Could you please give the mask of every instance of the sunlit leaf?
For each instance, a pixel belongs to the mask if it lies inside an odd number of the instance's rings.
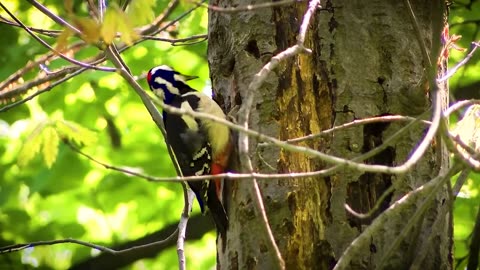
[[[107,44],[111,44],[116,36],[117,32],[121,34],[120,39],[126,43],[126,44],[131,45],[134,40],[138,39],[138,35],[135,31],[130,21],[130,19],[121,9],[114,5],[112,5],[107,11],[105,15],[104,21],[102,27],[101,34],[103,39]]]
[[[58,35],[56,49],[61,52],[64,52],[68,47],[68,39],[72,36],[73,32],[68,28],[65,28],[59,36]]]
[[[56,159],[58,153],[59,137],[57,132],[54,127],[50,126],[47,126],[44,130],[42,134],[43,140],[43,148],[42,146],[43,157],[47,166],[47,167],[52,168],[51,167]]]
[[[147,0],[132,0],[129,5],[128,7],[127,14],[128,17],[130,22],[135,26],[142,25],[150,23],[154,18],[154,13],[155,1]]]
[[[71,141],[78,145],[91,145],[97,141],[96,133],[92,131],[87,129],[76,123],[69,121],[64,120],[60,120],[56,122],[56,126],[60,136],[63,137],[69,141]]]
[[[128,19],[126,15],[122,12],[123,13],[120,13],[122,20],[121,18],[118,22],[118,29],[121,34],[121,40],[125,42],[125,43],[129,45],[133,44],[134,40],[138,39],[138,35],[135,31],[132,25],[130,24]]]
[[[42,140],[42,136],[41,136],[46,124],[47,123],[43,122],[39,124],[36,127],[33,131],[27,138],[22,147],[19,154],[18,153],[18,158],[17,162],[20,167],[23,167],[27,165],[35,156],[39,151],[41,146]]]
[[[117,22],[118,18],[116,10],[111,8],[106,11],[101,29],[101,35],[103,39],[106,44],[111,44],[113,41],[116,35],[117,31]]]
[[[100,31],[100,26],[98,22],[94,19],[90,18],[86,18],[75,16],[74,15],[73,20],[76,26],[81,30],[82,34],[82,38],[88,43],[94,43],[98,42],[101,36]]]

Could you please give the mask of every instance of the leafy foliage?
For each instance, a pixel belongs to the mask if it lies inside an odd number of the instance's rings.
[[[100,161],[134,171],[156,176],[174,176],[175,174],[162,137],[137,95],[118,74],[89,70],[64,82],[26,103],[0,113],[0,246],[27,242],[69,238],[74,238],[111,247],[134,240],[163,229],[166,225],[178,221],[183,207],[183,193],[180,184],[150,182],[104,168],[81,156],[63,142],[68,142]],[[58,30],[60,35],[53,38],[41,36],[58,50],[75,59],[85,61],[98,53],[97,45],[99,41],[131,44],[139,38],[135,26],[145,25],[164,12],[168,1],[133,0],[125,13],[119,4],[109,6],[103,25],[88,15],[84,1],[48,1],[47,7],[73,25],[84,30],[84,36],[78,37],[70,30],[62,28],[26,2],[5,1],[7,6],[26,24],[39,28]],[[122,57],[134,75],[142,78],[149,68],[164,63],[202,77],[193,85],[201,90],[208,76],[208,69],[205,62],[206,42],[188,46],[172,46],[167,42],[147,40],[123,52]],[[17,268],[21,265],[38,267],[42,269],[67,269],[97,253],[90,248],[69,244],[30,248],[23,251],[0,255],[0,268]],[[11,40],[1,47],[0,69],[0,81],[4,81],[16,71],[42,58],[48,51],[21,29],[1,24],[0,34]],[[213,232],[203,240],[186,244],[187,263],[191,266],[201,264],[210,269],[215,262],[214,236]],[[183,20],[161,35],[167,38],[206,34],[206,10],[197,9]],[[39,62],[47,69],[35,64],[7,88],[12,89],[39,76],[49,76],[49,72],[56,72],[70,64],[57,57],[50,57],[48,61]],[[175,246],[155,258],[142,260],[130,265],[130,269],[171,269],[178,266]],[[47,84],[36,86],[18,95],[6,97],[4,90],[0,90],[1,107],[33,94]],[[176,18],[194,5],[179,6],[169,15],[167,22]],[[75,49],[71,46],[83,40],[91,44],[80,49]],[[176,32],[177,27],[188,29],[190,24],[195,25],[188,31]],[[193,250],[203,250],[201,259],[193,254]],[[144,89],[148,89],[144,80],[138,79]],[[9,18],[2,10],[1,16]],[[196,204],[193,211],[199,213]],[[204,248],[208,244],[209,252]]]

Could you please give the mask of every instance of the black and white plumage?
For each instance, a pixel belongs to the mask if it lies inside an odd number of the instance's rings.
[[[213,121],[204,119],[196,119],[187,115],[170,114],[164,109],[163,119],[167,135],[167,142],[172,148],[184,176],[196,176],[223,173],[227,164],[231,146],[230,132],[229,128]],[[199,92],[187,85],[186,82],[197,77],[184,75],[167,66],[163,65],[151,69],[148,73],[147,80],[151,90],[166,104],[176,108],[189,109],[198,112],[207,113],[225,119],[225,115],[217,103],[205,94]],[[223,234],[228,226],[228,219],[224,208],[219,198],[219,181],[207,180],[203,181],[191,181],[187,183],[194,192],[201,208],[202,213],[205,213],[205,205],[209,208],[218,230]]]

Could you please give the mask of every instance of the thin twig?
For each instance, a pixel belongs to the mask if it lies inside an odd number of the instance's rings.
[[[98,70],[108,72],[115,72],[116,70],[115,68],[105,67],[100,67],[92,65],[76,60],[65,55],[57,50],[51,46],[49,44],[39,37],[26,26],[12,13],[0,2],[0,7],[2,7],[12,18],[14,20],[26,31],[28,32],[28,34],[38,41],[42,45],[62,58],[67,61],[77,65],[81,67]],[[32,1],[34,0],[30,0],[28,1]]]
[[[453,104],[448,108],[443,113],[445,117],[449,117],[452,113],[461,109],[464,107],[476,104],[480,104],[480,100],[473,99],[471,100],[465,100],[459,101]]]
[[[467,54],[463,60],[458,63],[452,68],[442,77],[437,79],[437,83],[441,83],[451,78],[458,70],[460,68],[466,64],[473,56],[473,55],[480,45],[480,42],[472,42],[472,46],[473,46],[472,50]]]
[[[344,204],[344,206],[347,211],[348,212],[355,217],[359,219],[368,219],[372,217],[380,208],[385,199],[395,190],[395,188],[392,184],[388,189],[384,191],[380,197],[376,201],[374,206],[366,213],[359,213],[352,209],[348,204]]]
[[[249,123],[250,111],[253,104],[254,95],[264,82],[271,71],[273,71],[279,63],[287,58],[292,57],[303,52],[310,52],[310,50],[304,47],[305,36],[311,17],[320,5],[320,0],[311,0],[309,3],[308,8],[304,15],[297,40],[297,44],[292,47],[288,48],[271,59],[258,73],[254,75],[252,82],[249,85],[246,99],[242,105],[239,112],[239,122],[241,127],[249,131]],[[264,208],[263,203],[258,184],[254,177],[252,180],[252,195],[255,203],[255,207],[261,216],[269,241],[268,241],[274,254],[279,269],[285,269],[285,262],[279,249],[272,232]],[[253,172],[253,168],[249,154],[249,138],[246,133],[240,133],[238,139],[239,153],[242,166],[248,172]]]
[[[242,6],[238,7],[222,7],[211,5],[205,4],[201,4],[201,6],[208,9],[216,12],[229,13],[234,13],[248,11],[252,11],[261,9],[274,7],[293,4],[295,3],[299,3],[304,1],[306,0],[280,0],[282,1],[274,2],[262,3],[258,4]]]
[[[378,269],[383,269],[383,267],[388,261],[394,252],[399,248],[401,244],[407,236],[410,231],[414,226],[418,224],[418,220],[422,217],[431,206],[440,189],[446,182],[450,180],[453,175],[460,169],[458,166],[455,166],[449,169],[445,175],[438,176],[437,179],[430,180],[433,184],[432,190],[425,194],[429,194],[428,195],[418,208],[417,207],[413,215],[409,219],[407,223],[403,228],[400,233],[391,244],[387,246],[386,252],[384,252],[379,263],[377,264]],[[428,183],[423,186],[424,188]]]
[[[323,137],[340,130],[356,126],[374,123],[384,122],[405,121],[416,121],[417,118],[407,116],[397,115],[385,115],[387,116],[372,117],[360,119],[356,119],[352,121],[320,132],[315,134],[311,134],[306,136],[286,140],[286,142],[292,143],[296,143],[308,140],[311,140],[319,137]],[[431,122],[424,120],[420,120],[427,124],[431,124]]]
[[[179,233],[177,239],[177,252],[179,264],[179,270],[186,270],[186,263],[184,251],[184,245],[186,237],[186,230],[190,213],[192,208],[193,202],[195,196],[194,192],[185,185],[185,183],[182,183],[184,198],[184,209],[182,212],[178,225],[178,229]]]
[[[437,134],[442,118],[442,106],[441,91],[433,91],[433,114],[430,126],[425,136],[415,150],[408,160],[402,165],[398,167],[395,167],[395,171],[399,170],[405,172],[417,163],[419,159],[423,156],[426,150],[430,147],[431,143]]]
[[[422,35],[418,21],[412,8],[411,4],[409,0],[404,0],[404,2],[407,7],[408,14],[412,23],[414,27],[414,32],[416,36],[424,61],[427,66],[427,69],[430,69],[432,67],[432,63],[430,55],[429,55],[427,47],[425,43],[425,40]]]
[[[462,170],[461,174],[458,176],[454,185],[452,188],[452,193],[454,198],[456,199],[459,193],[465,182],[468,178],[469,173],[470,175],[471,170],[467,168],[463,170]]]
[[[88,159],[108,169],[115,170],[130,175],[139,177],[149,181],[160,182],[200,181],[214,179],[227,179],[236,180],[257,178],[255,179],[271,180],[296,178],[319,177],[328,176],[332,174],[343,167],[342,165],[336,165],[332,167],[317,171],[294,173],[266,174],[253,172],[240,174],[238,173],[226,173],[215,175],[192,176],[184,177],[179,176],[175,177],[156,177],[129,170],[122,167],[114,166],[97,160],[90,155],[83,152],[77,148],[73,149],[73,150],[84,156]],[[372,157],[382,151],[409,130],[416,124],[421,122],[426,123],[428,122],[419,119],[423,116],[421,115],[420,118],[410,123],[399,130],[394,134],[384,141],[384,143],[369,151],[359,156],[352,159],[353,162],[358,162]]]
[[[156,17],[149,25],[145,26],[142,27],[138,29],[140,35],[155,35],[160,28],[161,24],[173,13],[174,9],[178,6],[179,2],[179,0],[174,0],[169,2],[163,13]],[[119,48],[119,51],[121,51],[121,48]]]
[[[50,240],[46,241],[39,241],[22,244],[18,244],[2,247],[0,249],[0,254],[5,253],[17,252],[29,248],[39,246],[51,245],[67,243],[71,243],[80,245],[92,248],[108,253],[116,255],[120,255],[126,253],[136,250],[140,250],[146,248],[159,245],[163,245],[172,241],[176,236],[178,232],[178,229],[166,238],[162,240],[158,241],[121,250],[116,250],[108,248],[104,246],[98,245],[83,241],[75,239],[67,238],[69,239]]]
[[[51,37],[58,37],[61,33],[63,31],[58,30],[54,30],[38,28],[27,26],[31,31],[44,35]],[[20,27],[21,28],[22,26],[15,22],[9,20],[0,15],[0,23],[1,23],[16,27]]]
[[[361,171],[370,172],[396,174],[402,174],[409,170],[421,158],[431,142],[438,129],[439,121],[441,115],[441,111],[435,107],[434,116],[432,123],[427,133],[420,144],[410,158],[402,165],[394,167],[382,165],[372,165],[354,162],[354,161],[338,157],[332,156],[310,148],[302,146],[297,146],[289,143],[253,130],[246,127],[234,124],[229,121],[204,113],[195,112],[189,109],[179,109],[168,105],[162,104],[163,109],[172,114],[187,115],[200,119],[208,119],[227,126],[232,129],[240,132],[239,137],[245,138],[248,136],[241,136],[242,134],[254,137],[259,140],[269,142],[288,151],[296,152],[318,158],[326,162],[343,166]],[[245,143],[239,139],[241,145],[245,145]]]
[[[195,44],[205,41],[208,39],[208,35],[204,34],[200,35],[196,35],[189,37],[185,38],[173,39],[158,37],[147,35],[140,36],[145,40],[150,40],[161,41],[171,43],[172,46],[183,46]],[[182,44],[177,44],[177,43],[181,43]]]
[[[60,17],[56,15],[52,12],[49,9],[38,2],[34,0],[26,0],[44,14],[60,25],[68,28],[72,31],[79,35],[82,35],[82,32],[78,29]]]
[[[46,62],[47,61],[57,57],[53,52],[45,54],[33,61],[28,61],[26,65],[12,74],[6,79],[0,83],[0,92],[9,86],[13,84],[26,73],[31,70]],[[68,50],[75,52],[83,47],[86,44],[82,41],[74,44],[69,47]],[[58,71],[53,74],[60,74]],[[4,91],[11,91],[8,89]],[[76,64],[74,67],[77,68]],[[47,75],[52,75],[51,73]]]
[[[436,220],[431,227],[427,241],[423,241],[422,246],[416,249],[420,252],[416,254],[416,255],[414,260],[409,269],[410,270],[419,270],[423,269],[422,264],[427,256],[431,251],[433,247],[438,235],[442,233],[441,230],[445,229],[445,219],[446,215],[452,215],[452,207],[453,200],[452,196],[449,196],[450,199],[445,203],[442,206],[439,212],[436,216]],[[457,179],[455,186],[452,190],[452,193],[455,194],[455,190],[458,186],[459,182],[463,182],[464,179],[466,179],[470,171],[469,169],[464,169],[460,174]],[[451,217],[449,221],[452,221]]]
[[[417,225],[418,220],[431,205],[431,203],[437,194],[438,189],[444,185],[455,173],[459,171],[460,167],[458,165],[453,167],[421,186],[405,195],[391,206],[378,217],[373,222],[369,227],[352,242],[342,255],[334,268],[336,270],[350,269],[350,263],[355,257],[359,250],[366,248],[370,245],[373,233],[378,232],[379,228],[385,228],[387,222],[393,216],[398,216],[401,211],[406,211],[409,209],[416,209],[413,215],[409,216],[408,222],[396,238],[392,244],[387,245],[386,249],[382,255],[381,261],[375,266],[380,270],[382,265],[389,259],[393,251],[395,251],[413,226]],[[414,207],[420,199],[424,199],[419,207]]]
[[[0,108],[0,113],[3,112],[7,111],[10,109],[20,105],[26,102],[43,93],[49,91],[55,87],[76,76],[82,73],[88,69],[84,68],[80,68],[74,72],[52,83],[46,87],[42,89],[37,91],[33,94],[27,97],[15,102],[11,103]]]

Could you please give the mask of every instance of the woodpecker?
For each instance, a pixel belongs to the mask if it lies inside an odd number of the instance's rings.
[[[205,119],[196,119],[187,115],[170,114],[163,109],[163,119],[167,137],[167,142],[172,148],[181,169],[183,176],[190,176],[213,175],[225,172],[231,150],[231,133],[228,127],[213,121]],[[177,108],[188,109],[197,112],[206,113],[226,120],[225,114],[217,103],[208,96],[188,86],[186,82],[197,77],[180,74],[169,66],[163,65],[151,69],[146,76],[150,89],[166,104]],[[224,234],[228,225],[228,219],[220,198],[221,180],[188,181],[188,184],[195,194],[200,206],[202,214],[206,213],[206,205],[210,211],[219,232]]]

